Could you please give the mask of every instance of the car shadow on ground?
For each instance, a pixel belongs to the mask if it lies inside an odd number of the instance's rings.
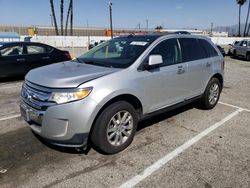
[[[190,110],[194,108],[200,109],[203,110],[199,107],[198,103],[192,103],[170,111],[154,116],[144,120],[140,121],[137,128],[137,133],[141,132],[144,129],[148,127],[175,116],[186,111]],[[40,142],[41,142],[48,147],[54,150],[65,153],[74,154],[81,154],[88,155],[89,151],[92,149],[96,150],[97,152],[101,154],[105,155],[107,154],[103,153],[93,146],[93,144],[89,141],[86,147],[84,148],[79,148],[63,147],[54,145],[48,142],[38,135],[34,133],[33,133]]]
[[[23,81],[24,80],[24,76],[14,76],[16,77],[4,78],[0,78],[0,83],[6,83],[7,84],[13,82],[19,81]]]

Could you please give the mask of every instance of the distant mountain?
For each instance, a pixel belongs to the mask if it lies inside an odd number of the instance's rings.
[[[236,23],[235,25],[229,26],[218,26],[212,29],[215,31],[222,32],[227,32],[230,34],[228,35],[234,36],[238,34],[238,26]],[[245,24],[241,24],[241,33],[243,34],[245,26]],[[250,35],[250,32],[249,33]]]

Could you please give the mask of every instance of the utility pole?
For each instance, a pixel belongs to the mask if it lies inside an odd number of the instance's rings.
[[[51,15],[50,13],[51,23],[52,28],[54,26],[53,21],[52,13]]]
[[[146,30],[148,31],[149,28],[148,27],[149,20],[147,18],[146,21]]]
[[[88,45],[87,49],[89,50],[90,41],[89,28],[89,24],[87,19],[87,31],[88,41]]]
[[[109,2],[109,6],[110,20],[110,27],[111,37],[113,40],[113,29],[112,16],[112,4],[111,0]]]
[[[213,35],[213,22],[211,22],[211,33],[210,34],[212,38]]]

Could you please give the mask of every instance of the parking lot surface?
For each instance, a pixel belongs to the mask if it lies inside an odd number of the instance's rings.
[[[59,148],[47,145],[33,135],[29,128],[19,116],[19,97],[22,81],[7,82],[0,83],[0,187],[118,187],[207,187],[250,187],[250,85],[250,62],[225,57],[225,86],[219,103],[213,110],[207,111],[202,110],[192,104],[141,122],[133,143],[124,151],[118,154],[106,156],[99,153],[92,149],[85,153],[79,152],[74,149]]]

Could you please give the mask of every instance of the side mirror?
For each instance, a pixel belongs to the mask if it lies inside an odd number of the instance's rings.
[[[149,57],[148,66],[155,66],[159,65],[163,63],[163,59],[161,55],[150,55]]]
[[[163,59],[161,55],[150,55],[148,61],[148,63],[144,64],[145,71],[146,70],[150,70],[151,69],[158,68],[160,64],[164,63],[163,62]]]

